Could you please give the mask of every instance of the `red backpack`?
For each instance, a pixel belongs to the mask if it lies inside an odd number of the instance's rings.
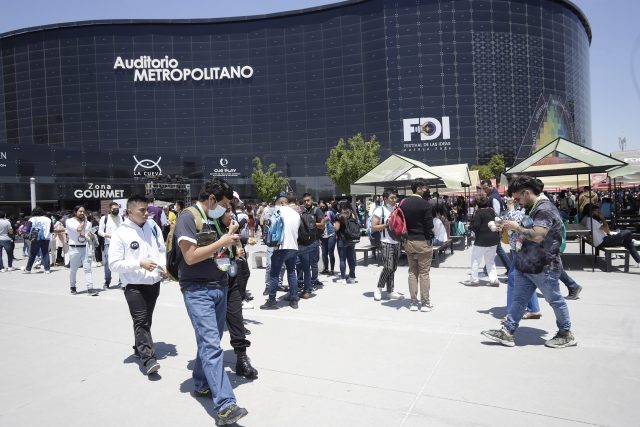
[[[401,207],[404,199],[400,204],[396,206],[390,215],[388,220],[389,226],[389,233],[391,237],[395,240],[399,240],[402,238],[406,238],[408,233],[407,232],[405,217]]]

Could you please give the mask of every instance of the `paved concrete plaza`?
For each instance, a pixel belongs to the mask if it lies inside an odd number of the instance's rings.
[[[640,414],[640,327],[637,304],[640,299],[640,269],[632,266],[631,273],[591,271],[575,254],[567,257],[571,275],[584,287],[581,299],[568,302],[579,346],[560,350],[545,348],[543,342],[557,331],[551,308],[542,300],[543,319],[522,321],[513,349],[488,342],[479,332],[498,326],[504,311],[506,287],[467,287],[459,283],[468,277],[469,250],[449,256],[431,275],[434,312],[409,312],[407,300],[373,302],[373,291],[380,269],[374,265],[357,267],[358,284],[340,285],[329,282],[295,312],[283,303],[280,311],[261,311],[264,269],[253,270],[249,286],[255,296],[256,309],[244,311],[252,345],[248,352],[260,374],[257,381],[238,380],[231,371],[236,362],[225,332],[225,358],[239,403],[250,411],[240,426],[492,426],[637,425]],[[163,284],[152,329],[162,369],[150,379],[142,374],[132,354],[133,333],[126,303],[120,289],[108,290],[95,297],[68,294],[68,269],[56,267],[52,274],[0,273],[0,333],[3,362],[0,366],[0,425],[8,427],[47,426],[209,426],[214,424],[212,403],[189,396],[193,386],[190,370],[196,349],[194,335],[176,282]],[[397,291],[407,295],[407,266],[401,266],[396,275]],[[102,285],[102,268],[93,268],[94,282]],[[83,272],[79,271],[78,291],[84,290]]]

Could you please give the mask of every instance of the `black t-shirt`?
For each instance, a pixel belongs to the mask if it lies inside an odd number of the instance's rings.
[[[529,214],[533,223],[533,227],[539,227],[546,228],[548,231],[542,242],[538,243],[526,239],[523,241],[521,250],[518,252],[516,260],[518,270],[522,272],[536,274],[542,272],[545,266],[549,266],[552,271],[561,271],[562,267],[560,256],[560,247],[562,243],[562,220],[558,211],[552,202],[546,199],[540,199]]]
[[[181,286],[187,285],[191,282],[216,284],[220,286],[226,286],[228,283],[228,276],[226,272],[219,270],[213,258],[210,258],[192,265],[188,265],[183,258],[179,265],[179,281]],[[176,241],[185,240],[197,244],[197,231],[195,221],[193,215],[190,211],[184,210],[178,217],[176,221],[175,232]],[[203,231],[211,230],[215,232],[215,227],[210,226],[206,221],[203,225]]]
[[[315,222],[318,223],[322,222],[324,215],[322,211],[317,207],[313,207],[313,205],[310,209],[306,209],[305,211],[312,214],[315,218]],[[316,227],[317,240],[320,240],[322,237],[324,232],[324,228],[322,229],[317,229]]]
[[[404,214],[408,234],[406,239],[413,240],[424,241],[433,239],[433,220],[432,209],[430,203],[421,197],[411,196],[407,196],[401,203],[401,208]]]
[[[496,214],[493,208],[488,207],[478,209],[474,214],[470,228],[476,235],[475,245],[481,247],[488,247],[498,245],[500,240],[500,234],[491,230],[488,225],[488,223],[495,220]]]

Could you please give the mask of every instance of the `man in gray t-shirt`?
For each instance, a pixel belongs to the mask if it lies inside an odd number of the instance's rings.
[[[7,220],[5,212],[0,211],[0,272],[6,272],[10,270],[14,270],[12,265],[13,261],[13,229],[11,224],[9,220]],[[3,250],[6,251],[8,260],[8,268],[4,268],[2,252]]]

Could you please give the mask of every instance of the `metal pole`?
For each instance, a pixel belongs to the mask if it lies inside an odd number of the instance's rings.
[[[592,265],[592,272],[596,271],[595,270],[596,259],[595,255],[594,244],[593,221],[593,219],[592,218],[590,222],[591,228],[591,241]],[[591,177],[591,176],[590,172],[588,175],[589,193],[589,199],[588,204],[592,205]],[[592,212],[592,208],[591,208],[589,213],[591,214]]]
[[[36,188],[35,183],[36,185],[36,180],[33,176],[30,179],[30,186],[31,206],[31,210],[35,209],[36,205]]]

